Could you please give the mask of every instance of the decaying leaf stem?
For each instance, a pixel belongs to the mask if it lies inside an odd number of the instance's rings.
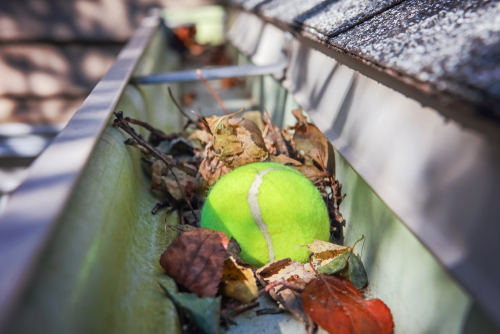
[[[173,171],[172,166],[182,171],[191,176],[195,177],[198,172],[180,163],[175,162],[173,159],[164,154],[160,152],[150,144],[146,141],[138,134],[135,131],[128,123],[126,119],[123,116],[123,111],[118,112],[114,112],[116,118],[114,121],[113,125],[122,129],[137,141],[137,143],[149,150],[152,155],[163,162],[167,166],[174,177],[179,187],[179,189],[183,198],[189,207],[194,218],[197,223],[198,221],[196,215],[192,206],[190,202],[185,195],[184,192],[176,175]],[[170,202],[172,204],[177,202],[173,196],[167,191],[166,192],[167,198]]]
[[[314,272],[317,276],[318,274],[318,272],[312,263],[312,257],[314,254],[312,251],[309,255],[309,264],[311,268]]]

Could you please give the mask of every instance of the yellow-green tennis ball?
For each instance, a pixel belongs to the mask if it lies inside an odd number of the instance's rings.
[[[297,246],[311,243],[316,239],[329,242],[330,227],[327,209],[320,193],[312,183],[298,171],[280,164],[272,163],[255,163],[238,168],[221,178],[210,191],[202,211],[201,226],[226,233],[228,238],[234,237],[238,242],[242,250],[240,256],[249,263],[258,267],[270,262],[285,258],[290,258],[295,261],[306,262],[309,254],[306,248]]]

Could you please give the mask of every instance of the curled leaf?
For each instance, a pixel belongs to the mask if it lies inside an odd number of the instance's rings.
[[[361,260],[357,255],[353,253],[353,248],[338,245],[331,243],[318,240],[315,240],[313,244],[307,245],[308,250],[314,253],[312,257],[312,263],[320,274],[335,275],[343,278],[352,282],[357,289],[361,289],[367,285],[368,279],[365,269]],[[307,264],[305,268],[309,268]]]
[[[199,228],[195,230],[183,233],[171,243],[161,256],[160,263],[168,275],[174,279],[176,283],[182,286],[201,297],[215,297],[218,290],[218,286],[222,276],[225,256],[228,243],[227,236],[223,233],[203,228]]]
[[[213,116],[206,119],[213,135],[213,147],[218,158],[229,168],[234,168],[245,165],[250,163],[263,161],[267,158],[268,154],[261,132],[257,125],[248,119],[228,119],[238,113],[233,114],[221,117]]]
[[[199,172],[209,185],[213,185],[218,179],[231,171],[233,169],[228,168],[218,157],[213,147],[213,143],[209,143],[205,149],[205,157],[201,164],[200,163]]]
[[[241,117],[249,120],[256,124],[258,128],[259,128],[261,132],[265,130],[264,129],[265,126],[263,121],[261,112],[257,110],[258,111],[250,111],[243,113]]]
[[[227,296],[233,298],[246,304],[255,301],[258,297],[258,290],[253,272],[251,269],[239,265],[235,259],[231,256],[230,256],[224,261],[223,274],[221,281],[222,285],[222,293]]]
[[[303,158],[306,165],[314,165],[313,160],[320,166],[326,165],[328,161],[328,156],[329,150],[328,141],[321,131],[313,124],[307,122],[307,118],[302,114],[302,110],[297,109],[292,111],[293,115],[297,118],[297,123],[295,127],[295,132],[293,136],[293,140],[295,144],[295,148],[299,156]]]
[[[320,275],[318,278],[310,282],[306,287],[302,295],[305,312],[310,316],[313,321],[329,333],[342,334],[388,334],[392,332],[394,328],[394,324],[391,312],[387,306],[379,299],[366,300],[362,299],[361,294],[353,285],[351,282],[332,276]]]
[[[256,275],[260,282],[264,285],[283,280],[283,279],[291,283],[300,288],[304,288],[308,282],[315,279],[315,275],[305,269],[302,263],[287,258],[273,262],[263,267],[256,271]],[[307,333],[311,333],[314,329],[314,325],[312,321],[303,309],[301,295],[297,292],[280,286],[272,288],[269,292],[271,297],[277,301],[299,321],[304,324]]]
[[[267,109],[264,112],[264,121],[265,127],[263,130],[263,135],[266,146],[270,154],[278,156],[279,155],[289,157],[290,155],[289,149],[286,143],[286,141],[280,129],[272,124]]]
[[[183,199],[183,193],[189,201],[199,188],[200,184],[196,178],[186,174],[185,172],[176,169],[174,172],[177,179],[172,175],[164,162],[158,160],[152,163],[152,177],[151,188],[154,189],[169,193],[177,200]],[[178,187],[182,187],[182,190]]]

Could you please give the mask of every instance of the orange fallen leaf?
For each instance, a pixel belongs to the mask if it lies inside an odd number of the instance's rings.
[[[364,300],[359,291],[355,288],[351,282],[333,276],[319,275],[318,278],[308,283],[302,294],[303,304],[303,308],[313,321],[329,333],[342,334],[388,334],[392,332],[394,328],[394,324],[392,315],[389,309],[380,299]]]
[[[180,285],[201,297],[215,297],[218,290],[218,286],[222,277],[224,262],[229,241],[224,233],[203,228],[199,228],[195,230],[183,233],[171,243],[161,256],[160,261],[161,266],[165,269],[166,273]]]

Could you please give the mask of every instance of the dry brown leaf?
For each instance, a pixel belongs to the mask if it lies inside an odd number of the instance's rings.
[[[247,119],[251,121],[256,124],[260,131],[263,132],[265,126],[263,121],[261,112],[257,110],[258,111],[248,111],[242,114],[241,118]]]
[[[201,297],[215,297],[218,290],[219,283],[222,277],[224,262],[226,251],[229,241],[224,233],[203,228],[199,228],[195,230],[183,233],[173,241],[163,253],[160,259],[160,265],[165,269],[166,273],[180,285]]]
[[[169,170],[165,163],[159,160],[153,162],[151,167],[152,173],[152,177],[151,188],[157,190],[170,193],[176,200],[182,200],[184,194],[187,200],[192,199],[193,195],[197,192],[200,185],[198,180],[182,171],[177,169],[173,172],[177,178],[177,180]],[[178,187],[182,187],[182,192]]]
[[[168,174],[168,168],[166,164],[160,160],[157,160],[152,163],[151,167],[152,175],[151,185],[151,189],[162,190],[163,186],[163,182],[162,178],[167,176]]]
[[[291,166],[293,167],[298,166],[302,166],[300,162],[298,161],[288,157],[282,154],[278,155],[279,156],[271,155],[269,156],[269,160],[270,162],[279,163],[285,165]]]
[[[238,113],[233,114],[221,117],[213,116],[206,119],[210,127],[210,129],[214,137],[213,142],[213,147],[220,161],[230,168],[234,168],[245,165],[250,163],[263,161],[269,156],[261,133],[257,125],[250,120],[240,119],[230,120],[230,117]]]
[[[276,261],[265,266],[256,271],[256,275],[262,285],[266,285],[284,279],[289,282],[300,288],[304,288],[309,281],[315,279],[315,275],[305,269],[301,263],[288,258]],[[310,318],[303,309],[301,295],[297,292],[282,286],[272,287],[269,291],[272,298],[282,304],[285,309],[293,315],[296,319],[304,324],[307,333],[312,333],[314,329],[314,324]]]
[[[263,131],[263,135],[266,146],[268,150],[271,155],[281,155],[289,157],[290,155],[286,142],[279,128],[273,125],[269,116],[269,115],[266,109],[264,112],[264,121],[265,127]]]
[[[291,167],[298,171],[311,181],[316,187],[320,188],[324,188],[326,183],[327,185],[330,181],[329,178],[329,174],[326,172],[321,171],[316,167],[313,165],[301,165],[297,166],[293,166]]]
[[[235,259],[231,256],[230,256],[224,261],[223,274],[221,281],[221,292],[226,296],[233,298],[246,304],[258,299],[258,290],[253,272],[251,269],[239,265]]]
[[[379,299],[366,300],[362,299],[361,294],[353,285],[351,282],[333,276],[319,275],[318,278],[312,281],[307,285],[302,294],[304,308],[307,313],[314,322],[330,333],[341,334],[388,334],[392,332],[394,328],[394,324],[391,312],[387,306]]]
[[[194,92],[189,92],[182,94],[181,99],[181,101],[182,105],[187,106],[191,105],[196,97],[198,95]]]
[[[293,141],[298,155],[304,159],[306,165],[314,165],[313,160],[317,162],[320,166],[327,166],[329,149],[328,141],[321,131],[313,124],[307,122],[307,118],[302,114],[302,110],[298,109],[291,111],[298,121],[295,127],[295,132],[293,136]]]
[[[196,129],[189,137],[188,139],[191,140],[199,140],[203,143],[208,143],[212,142],[213,138],[211,134],[208,131]]]
[[[211,143],[209,143],[205,149],[205,157],[201,164],[200,163],[199,172],[208,184],[210,186],[214,184],[218,179],[233,170],[229,168],[221,161],[220,161]]]

